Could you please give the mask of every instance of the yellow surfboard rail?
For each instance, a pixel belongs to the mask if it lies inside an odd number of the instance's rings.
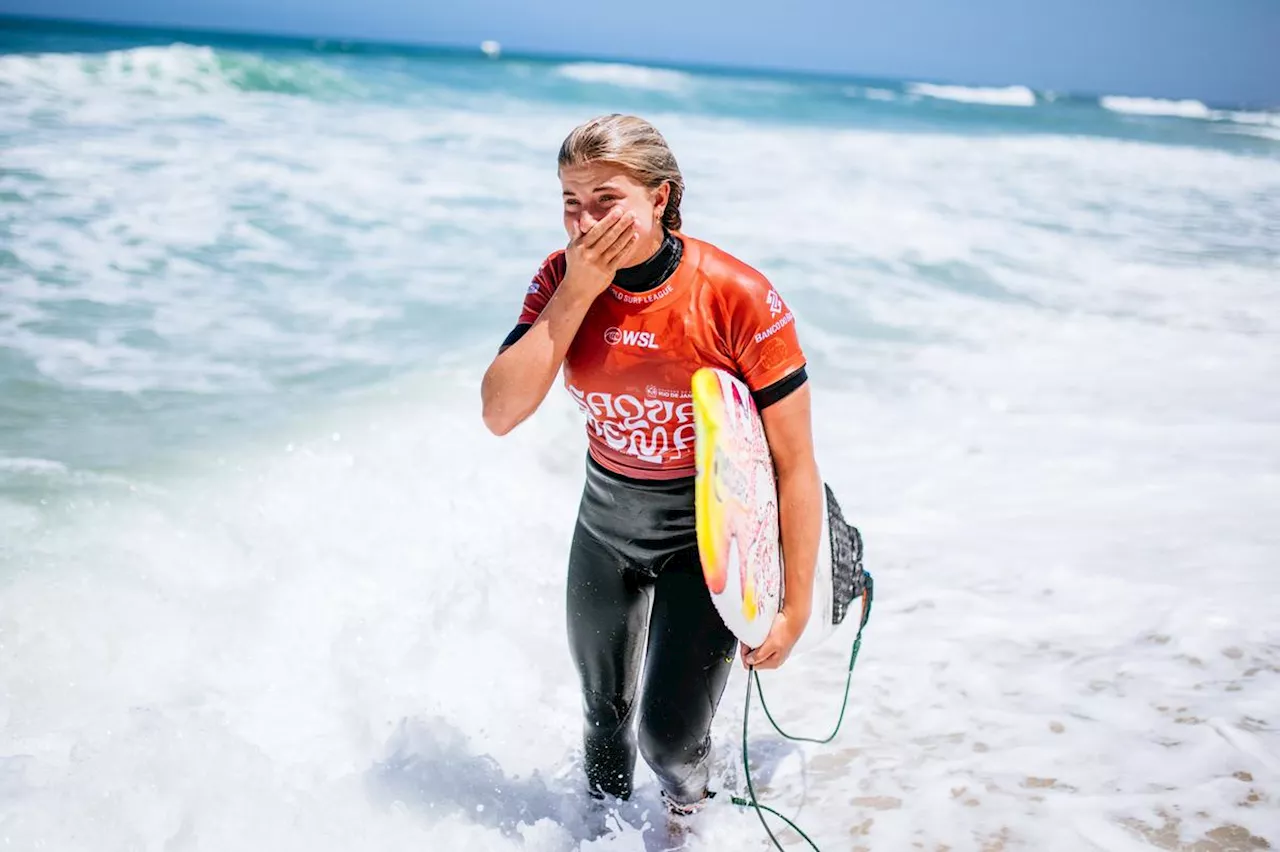
[[[704,367],[695,372],[691,381],[694,408],[696,481],[695,486],[695,515],[696,535],[705,580],[719,608],[725,601],[730,570],[740,571],[740,614],[747,624],[755,623],[762,610],[754,570],[743,570],[751,567],[753,542],[740,540],[739,532],[756,508],[747,504],[748,487],[745,481],[733,483],[727,477],[750,477],[741,460],[733,461],[732,454],[741,451],[738,443],[729,444],[736,426],[742,426],[744,415],[758,417],[748,392],[741,403],[727,398],[720,370]],[[729,408],[745,404],[746,411],[731,412]],[[738,559],[731,558],[736,547]]]

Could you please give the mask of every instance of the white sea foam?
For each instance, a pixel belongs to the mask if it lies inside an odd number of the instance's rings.
[[[1262,126],[1241,126],[1224,128],[1225,132],[1236,133],[1236,134],[1252,136],[1276,141],[1280,141],[1280,127]]]
[[[67,467],[63,463],[46,459],[26,458],[10,458],[0,457],[0,472],[43,474],[62,474],[67,472]]]
[[[549,127],[517,140],[503,131],[504,117],[445,112],[416,117],[404,111],[367,112],[378,132],[360,124],[334,132],[327,107],[303,100],[290,106],[291,128],[268,132],[277,107],[234,102],[222,112],[223,130],[212,134],[198,125],[141,126],[129,134],[78,141],[78,157],[50,157],[47,142],[12,146],[6,161],[27,177],[0,176],[0,186],[26,195],[24,238],[12,245],[21,267],[12,289],[13,313],[0,317],[0,343],[26,355],[48,379],[64,385],[130,390],[262,390],[287,377],[346,363],[358,366],[404,364],[439,349],[438,339],[408,315],[416,311],[444,327],[441,306],[473,301],[476,286],[494,293],[505,277],[473,282],[455,261],[488,232],[504,196],[526,211],[521,216],[548,224],[533,232],[544,245],[558,230],[545,194],[555,184],[543,153],[557,132]],[[128,308],[138,315],[130,326],[149,335],[145,345],[96,328],[90,313],[73,336],[35,331],[34,320],[60,301],[73,321],[75,304]],[[472,147],[423,147],[422,138],[444,128],[474,141]],[[507,162],[484,168],[477,144]],[[114,104],[127,115],[148,105],[124,99]],[[522,264],[507,261],[505,276],[528,276]],[[163,357],[155,351],[152,335],[172,346]],[[514,184],[537,189],[511,197],[505,188]],[[316,250],[298,253],[297,240],[309,242]]]
[[[844,93],[850,97],[887,102],[898,100],[899,96],[896,92],[890,90],[857,86],[850,86],[843,89]]]
[[[1164,116],[1190,118],[1211,118],[1212,111],[1202,102],[1190,99],[1176,100],[1119,96],[1104,96],[1098,100],[1102,107],[1111,111],[1139,115]]]
[[[1215,118],[1224,124],[1218,128],[1223,131],[1273,140],[1280,141],[1280,112],[1227,111],[1215,114]]]
[[[1239,111],[1232,111],[1224,113],[1232,122],[1251,125],[1262,125],[1280,128],[1280,112],[1261,112]]]
[[[909,86],[908,91],[917,95],[972,104],[1028,107],[1036,105],[1036,96],[1032,90],[1024,86],[992,87],[972,87],[915,83]]]
[[[280,61],[266,59],[253,54],[219,50],[204,46],[174,44],[110,51],[98,54],[74,54],[54,53],[0,56],[0,89],[19,94],[33,91],[55,91],[63,95],[87,96],[104,90],[127,91],[171,98],[202,94],[250,91],[281,92],[301,92],[314,95],[342,92],[355,94],[360,90],[337,69],[311,60]]]
[[[562,76],[580,82],[605,84],[624,87],[669,92],[683,92],[691,86],[694,78],[688,73],[667,69],[620,63],[576,62],[558,66],[557,73]]]
[[[1215,110],[1196,100],[1171,100],[1114,96],[1107,96],[1100,99],[1100,105],[1111,111],[1124,114],[1206,120],[1228,124],[1237,124],[1243,127],[1223,128],[1230,132],[1239,133],[1273,139],[1278,138],[1274,130],[1280,127],[1280,113],[1265,111]]]

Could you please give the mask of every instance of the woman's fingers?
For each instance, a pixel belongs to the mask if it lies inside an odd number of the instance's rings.
[[[609,245],[612,241],[612,237],[626,224],[626,215],[620,207],[614,207],[600,220],[585,232],[582,245],[586,248],[598,248]]]
[[[638,236],[632,222],[628,227],[621,231],[610,245],[602,251],[602,258],[606,264],[612,267],[619,261]]]

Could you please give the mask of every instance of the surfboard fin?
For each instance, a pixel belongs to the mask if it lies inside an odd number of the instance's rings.
[[[830,539],[833,588],[832,624],[841,624],[852,602],[864,594],[868,595],[863,607],[863,622],[869,616],[871,578],[863,567],[863,544],[861,535],[857,528],[845,520],[838,502],[830,486],[824,483],[828,512],[828,524]]]

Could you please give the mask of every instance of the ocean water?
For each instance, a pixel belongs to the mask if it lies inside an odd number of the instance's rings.
[[[579,790],[579,696],[564,637],[563,576],[586,443],[577,410],[558,386],[536,417],[502,440],[480,424],[478,383],[541,258],[562,244],[554,152],[571,126],[602,111],[639,112],[671,141],[687,177],[686,228],[765,271],[792,303],[810,361],[820,466],[864,538],[879,593],[840,738],[825,747],[782,742],[753,710],[750,746],[758,791],[829,850],[1239,850],[1280,846],[1280,393],[1280,115],[1222,105],[899,81],[808,78],[450,52],[4,22],[0,32],[0,835],[6,848],[76,850],[665,849],[653,777],[640,764],[636,801],[600,819],[586,815]],[[777,720],[799,733],[825,734],[837,715],[850,636],[847,632],[763,679]],[[714,731],[717,786],[738,792],[744,671],[733,672]],[[691,849],[767,849],[754,814],[718,804],[703,815]]]

